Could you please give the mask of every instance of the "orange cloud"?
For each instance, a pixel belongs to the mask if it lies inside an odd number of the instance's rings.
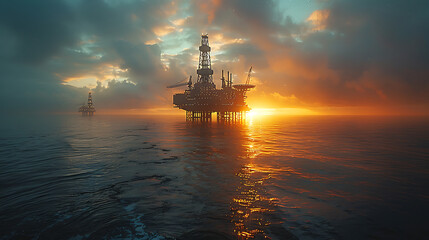
[[[78,87],[85,87],[92,88],[96,87],[97,82],[101,82],[105,86],[109,81],[114,80],[123,80],[127,79],[127,71],[122,69],[118,66],[110,64],[103,64],[93,69],[94,70],[90,72],[85,72],[73,74],[72,76],[65,76],[58,74],[55,75],[62,79],[62,84],[67,85]]]
[[[175,26],[183,26],[189,18],[190,17],[185,17],[187,18],[182,18],[171,21]]]
[[[315,10],[307,19],[307,21],[311,23],[314,27],[313,26],[313,31],[318,31],[323,30],[326,28],[326,24],[327,20],[328,19],[330,14],[329,10]]]
[[[161,42],[161,39],[160,38],[156,38],[156,39],[149,40],[144,43],[147,45],[153,45]]]
[[[201,3],[200,2],[199,8],[200,10],[206,14],[207,14],[208,22],[210,24],[211,24],[215,16],[215,14],[222,2],[222,0],[211,0],[209,1],[205,1]]]
[[[210,34],[210,45],[214,53],[218,52],[223,46],[230,44],[241,44],[245,42],[246,40],[242,38],[230,38],[221,33]]]
[[[169,25],[164,25],[160,26],[157,26],[152,29],[153,33],[159,37],[165,36],[166,35],[175,31],[177,29],[173,26]]]

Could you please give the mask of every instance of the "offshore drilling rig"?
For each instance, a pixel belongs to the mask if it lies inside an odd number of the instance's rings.
[[[82,113],[82,116],[93,116],[95,111],[96,111],[93,105],[91,92],[89,92],[88,97],[87,105],[83,104],[79,109],[79,110],[77,111]]]
[[[255,85],[251,85],[250,82],[252,67],[250,69],[245,84],[233,84],[232,73],[227,72],[227,78],[225,79],[223,69],[221,78],[222,84],[222,88],[217,90],[213,80],[213,70],[211,69],[210,48],[208,40],[208,35],[201,35],[201,44],[199,48],[200,53],[199,58],[199,63],[197,71],[198,78],[195,84],[192,83],[192,75],[187,83],[181,83],[169,86],[166,88],[173,88],[188,85],[188,89],[183,93],[173,95],[173,104],[180,109],[186,110],[186,117],[187,121],[193,121],[210,122],[213,111],[217,113],[217,118],[218,122],[232,123],[241,122],[245,119],[245,113],[250,110],[245,101],[246,97],[246,92],[255,87]]]

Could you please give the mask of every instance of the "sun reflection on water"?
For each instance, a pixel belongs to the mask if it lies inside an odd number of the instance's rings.
[[[273,211],[271,205],[275,204],[276,199],[269,198],[265,197],[262,187],[265,181],[269,179],[271,175],[263,174],[262,176],[255,171],[252,164],[247,164],[236,174],[240,179],[240,185],[236,190],[236,194],[231,203],[231,209],[232,221],[234,228],[234,232],[239,240],[251,239],[258,237],[268,238],[265,233],[265,228],[272,223],[265,216],[267,212]]]
[[[234,239],[244,240],[253,239],[270,239],[274,236],[289,237],[290,233],[281,226],[284,222],[279,211],[279,207],[281,204],[275,194],[269,193],[270,187],[273,183],[273,178],[278,175],[280,170],[264,163],[265,156],[272,154],[275,149],[271,146],[267,145],[266,139],[262,138],[264,132],[260,125],[261,115],[252,115],[247,117],[246,121],[233,124],[194,124],[187,126],[189,130],[193,131],[206,140],[201,142],[205,147],[198,145],[198,149],[202,149],[206,155],[216,152],[228,155],[228,162],[219,162],[221,165],[225,163],[233,169],[230,176],[236,176],[234,182],[237,185],[227,190],[231,195],[228,196],[230,210],[228,214],[231,224],[228,231],[232,231]],[[213,140],[212,136],[220,137],[222,144],[222,149],[214,147],[216,142]],[[264,115],[264,122],[270,116]],[[210,151],[206,150],[210,147]]]
[[[246,123],[243,127],[246,137],[242,145],[246,148],[245,163],[236,174],[239,179],[239,185],[235,190],[235,194],[232,199],[230,206],[231,214],[231,223],[232,221],[235,236],[240,240],[255,239],[269,239],[265,232],[267,227],[272,223],[266,218],[266,213],[272,211],[271,205],[274,204],[274,200],[267,198],[263,188],[264,183],[271,177],[269,173],[262,173],[256,170],[255,166],[252,162],[260,153],[260,147],[253,137],[254,125],[254,121],[258,116],[257,111],[247,113],[247,119]]]

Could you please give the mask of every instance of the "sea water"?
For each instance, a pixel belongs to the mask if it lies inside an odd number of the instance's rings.
[[[0,239],[324,239],[423,239],[428,235],[429,171],[429,119],[425,117],[316,116],[252,116],[243,124],[228,125],[187,123],[183,116],[103,116],[83,117],[76,115],[21,116],[6,116],[1,120],[0,151]]]

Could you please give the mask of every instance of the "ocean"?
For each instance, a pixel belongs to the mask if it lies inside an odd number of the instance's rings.
[[[104,116],[82,117],[78,115],[58,115],[32,116],[2,116],[0,143],[0,239],[257,239],[423,239],[428,237],[429,175],[429,117],[331,116],[286,116],[274,115],[249,118],[245,124],[228,125],[187,123],[183,116]]]

